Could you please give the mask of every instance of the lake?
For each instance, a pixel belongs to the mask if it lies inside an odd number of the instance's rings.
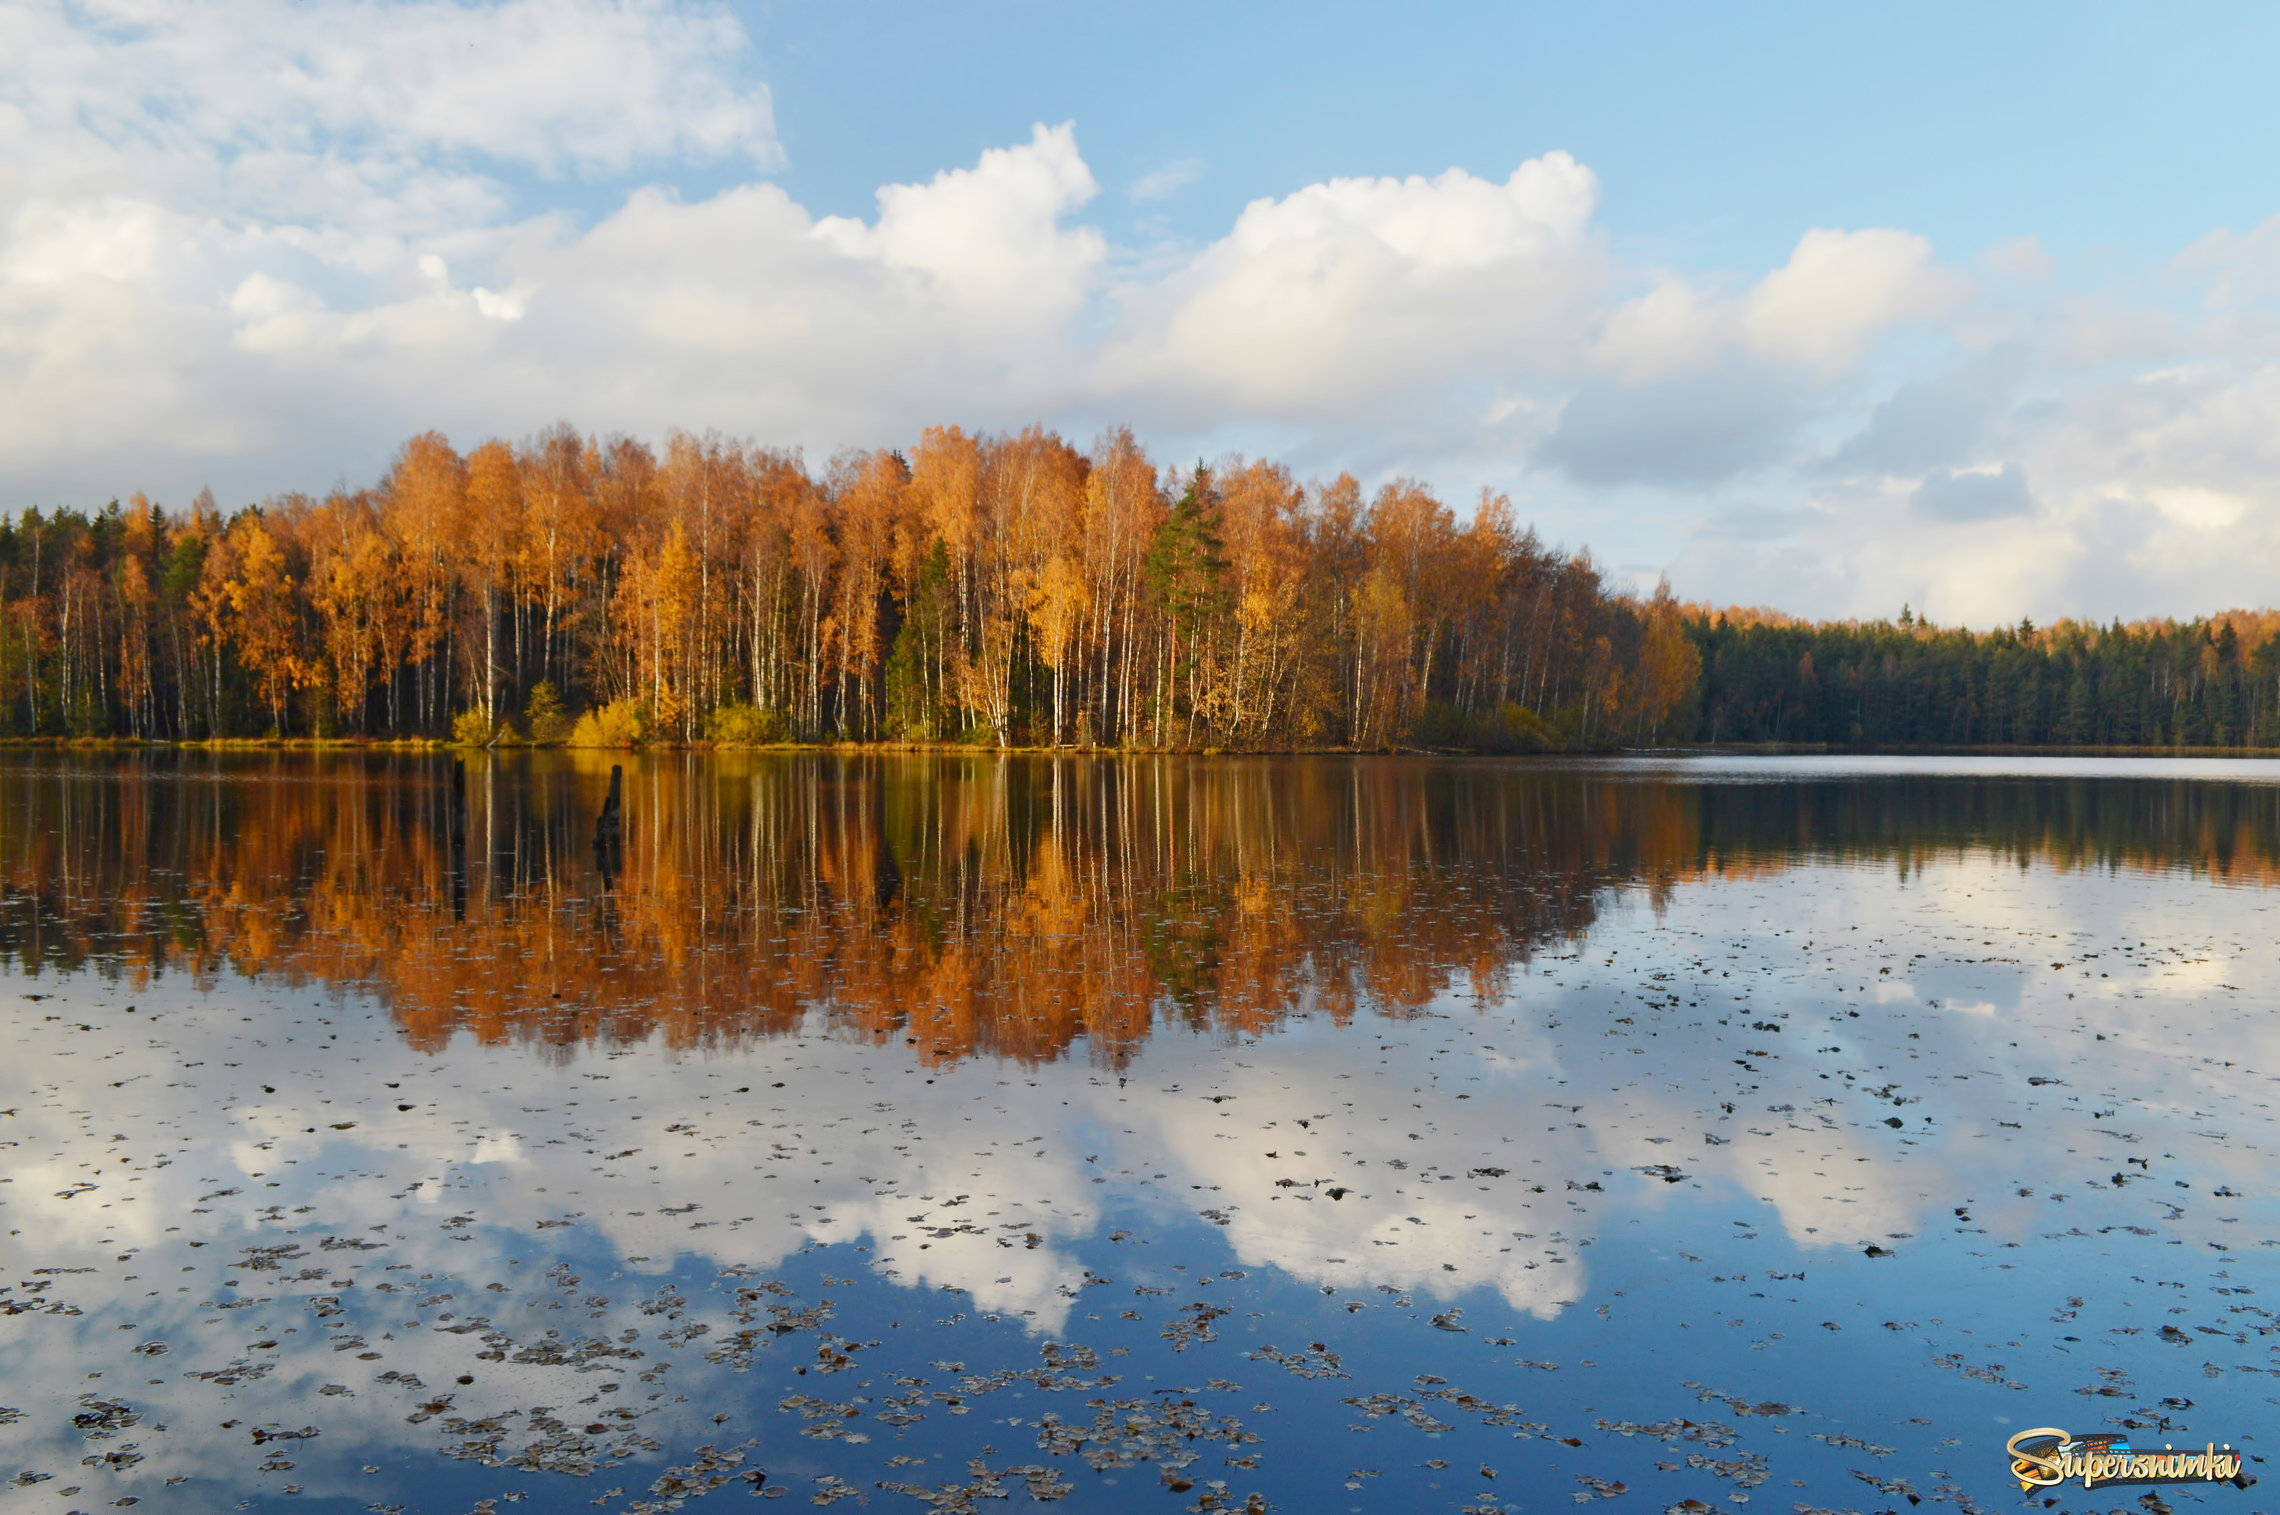
[[[2272,1104],[2280,1051],[2280,763],[2134,760],[1687,759],[1546,763],[1390,758],[1102,758],[663,754],[623,758],[622,833],[597,845],[608,755],[317,755],[0,753],[0,1232],[0,1480],[20,1510],[656,1511],[756,1497],[898,1509],[1413,1511],[2016,1508],[2004,1441],[2037,1426],[2250,1453],[2280,1388]],[[2248,1510],[2253,1492],[2173,1484],[2170,1504]],[[2119,1507],[2143,1489],[2069,1493]]]

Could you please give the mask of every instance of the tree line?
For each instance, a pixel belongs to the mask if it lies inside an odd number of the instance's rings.
[[[277,497],[225,513],[208,492],[174,510],[136,496],[96,511],[31,509],[0,525],[0,736],[195,740],[240,737],[446,738],[481,745],[908,741],[1169,750],[1317,747],[1569,751],[1684,742],[1920,746],[2280,747],[2280,614],[2235,612],[2197,620],[1964,630],[1919,620],[1823,623],[1621,593],[1586,554],[1549,547],[1490,492],[1463,518],[1418,481],[1301,483],[1271,460],[1162,467],[1122,428],[1082,449],[1042,428],[995,435],[932,426],[909,448],[845,452],[815,471],[796,452],[677,432],[659,450],[558,425],[517,446],[490,440],[463,455],[436,432],[410,439],[371,487]]]
[[[1904,608],[1897,621],[1808,623],[1761,611],[1695,609],[1686,618],[1702,667],[1695,739],[1706,742],[1784,742],[1872,748],[2014,746],[2159,748],[2280,746],[2280,613],[2236,611],[2185,621],[2098,624],[2070,620],[2039,628],[2030,621],[1985,632],[1933,626]]]
[[[1159,466],[1124,429],[1080,449],[1045,429],[991,435],[933,426],[911,448],[845,452],[817,472],[793,452],[678,433],[661,450],[557,426],[518,446],[492,440],[463,455],[436,432],[411,438],[370,488],[273,498],[225,513],[208,493],[173,511],[138,496],[95,512],[28,510],[0,530],[0,735],[188,739],[272,736],[450,737],[469,742],[920,741],[1171,749],[1429,744],[1522,751],[1660,741],[1693,727],[1698,654],[1675,601],[1617,593],[1587,555],[1549,547],[1490,494],[1464,520],[1420,483],[1400,479],[1367,496],[1352,476],[1302,486],[1283,465],[1240,458],[1178,470]]]

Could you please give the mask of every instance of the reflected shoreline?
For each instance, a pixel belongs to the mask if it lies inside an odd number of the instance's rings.
[[[2280,788],[2073,762],[1952,782],[1953,763],[1865,760],[1512,763],[1478,759],[519,752],[468,757],[460,803],[450,753],[77,755],[0,762],[0,956],[22,972],[269,977],[379,995],[412,1045],[438,1051],[456,1034],[558,1049],[650,1038],[685,1048],[787,1034],[820,1012],[839,1035],[911,1046],[929,1063],[983,1056],[1040,1064],[1075,1053],[1118,1067],[1161,1025],[1248,1038],[1296,1015],[1410,1015],[1460,983],[1486,995],[1549,947],[1582,939],[1619,895],[1662,908],[1676,887],[1812,864],[1919,870],[1933,860],[1978,853],[2056,869],[2182,870],[2228,884],[2280,881]],[[625,768],[622,835],[597,854],[594,823],[615,765]]]

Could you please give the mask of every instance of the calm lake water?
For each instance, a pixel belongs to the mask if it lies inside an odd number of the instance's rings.
[[[2002,1443],[2030,1426],[2258,1450],[2279,1399],[2280,1224],[2271,1157],[2280,1051],[2280,762],[1178,760],[657,756],[626,763],[622,842],[594,847],[608,759],[544,754],[470,763],[460,810],[448,758],[0,756],[0,1510],[655,1511],[759,1497],[901,1509],[1414,1511],[2021,1508]],[[2261,1509],[2264,1489],[2167,1487],[2168,1506]],[[2143,1489],[2075,1489],[2050,1507],[2138,1510]]]

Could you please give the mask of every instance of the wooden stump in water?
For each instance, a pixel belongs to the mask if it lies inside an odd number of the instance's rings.
[[[620,842],[622,834],[621,809],[622,769],[621,765],[612,765],[608,795],[597,818],[594,841],[597,848],[613,847]]]

